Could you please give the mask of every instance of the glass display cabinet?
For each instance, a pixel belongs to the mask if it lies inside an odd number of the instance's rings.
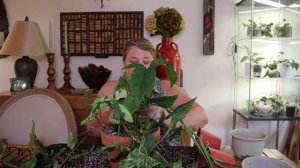
[[[300,101],[300,72],[299,68],[300,58],[300,3],[295,0],[242,0],[236,6],[236,44],[235,67],[235,93],[234,118],[234,129],[237,114],[248,121],[251,120],[300,120],[300,115],[296,113],[299,111],[296,106]]]

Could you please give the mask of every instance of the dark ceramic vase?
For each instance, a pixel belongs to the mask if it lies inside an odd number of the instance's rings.
[[[16,60],[14,68],[15,72],[17,77],[29,77],[30,81],[31,88],[33,88],[37,72],[38,66],[37,62],[36,61],[32,59],[27,56],[23,56],[23,57],[17,60]]]

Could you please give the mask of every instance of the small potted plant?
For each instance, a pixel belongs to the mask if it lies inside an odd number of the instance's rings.
[[[247,35],[250,36],[260,36],[273,37],[271,32],[272,30],[273,23],[272,22],[268,24],[264,23],[258,23],[254,22],[251,18],[250,20],[249,18],[248,23],[242,23],[244,24],[242,25],[247,27]]]
[[[288,60],[290,59],[282,59],[284,53],[282,50],[277,56],[276,58],[268,62],[264,65],[264,68],[268,68],[269,69],[264,76],[268,76],[271,78],[283,77],[287,77],[288,75],[288,71],[290,67],[293,69],[298,70],[299,66],[299,63],[295,62],[295,60],[294,59]],[[280,67],[281,72],[277,69],[279,69],[278,66],[281,65],[281,69]]]
[[[259,27],[258,28],[258,24],[251,19],[250,20],[249,18],[248,23],[243,23],[243,26],[247,27],[247,36],[261,36],[261,31]]]
[[[255,112],[262,116],[278,116],[278,115],[283,113],[284,102],[283,101],[281,96],[277,94],[275,94],[268,97],[264,96],[259,99],[258,101],[254,101],[254,112]]]
[[[288,20],[284,19],[282,20],[284,21],[277,23],[279,24],[274,25],[274,34],[278,37],[292,37],[292,27],[290,23],[286,21]]]
[[[279,78],[280,76],[280,72],[277,70],[278,64],[276,60],[272,60],[272,61],[267,62],[263,67],[268,69],[265,74],[264,77],[269,76],[267,77],[274,78]]]
[[[279,70],[280,72],[280,77],[287,77],[289,76],[289,72],[290,68],[297,70],[298,70],[299,66],[299,63],[295,62],[295,60],[294,59],[288,60],[290,59],[282,59],[277,62],[280,64]]]
[[[273,23],[265,24],[267,23],[260,23],[259,27],[261,31],[263,37],[264,36],[269,37],[273,37],[272,33],[272,29]]]
[[[253,76],[256,77],[260,77],[261,75],[262,69],[262,65],[260,64],[262,60],[266,59],[265,58],[259,55],[261,54],[257,53],[253,53],[253,55],[247,55],[241,58],[241,62],[240,60],[241,63],[246,61],[248,60],[252,62],[253,64],[254,62],[253,69]]]

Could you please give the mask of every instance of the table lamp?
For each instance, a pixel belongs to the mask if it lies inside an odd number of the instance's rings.
[[[45,56],[48,49],[45,41],[42,35],[37,23],[28,21],[28,17],[26,17],[24,21],[16,21],[12,29],[4,43],[0,51],[1,56],[2,55],[17,56],[22,58],[17,59],[14,66],[16,77],[29,77],[30,81],[31,89],[34,85],[34,82],[36,77],[38,66],[37,62],[33,59],[29,57],[35,58]]]

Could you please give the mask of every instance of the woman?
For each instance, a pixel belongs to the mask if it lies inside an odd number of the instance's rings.
[[[149,67],[151,62],[155,59],[155,55],[152,44],[149,40],[141,38],[143,39],[134,39],[127,42],[124,49],[123,56],[123,60],[124,66],[134,63],[144,65],[145,67]],[[157,80],[154,92],[157,92],[158,95],[172,96],[178,94],[178,97],[172,107],[174,109],[179,105],[191,100],[191,98],[184,90],[177,86],[170,87],[170,82],[166,80]],[[195,131],[207,124],[208,120],[203,108],[202,109],[201,105],[195,102],[191,109],[185,118],[184,122]],[[101,111],[98,116],[97,115],[98,120],[95,119],[88,123],[86,128],[91,131],[89,131],[89,135],[99,137],[100,133],[100,129],[99,125],[111,124],[112,114],[110,110],[106,109]],[[112,98],[113,92],[118,82],[117,80],[109,80],[103,85],[98,94],[99,97],[107,96]],[[151,106],[149,115],[154,121],[158,121],[162,113],[167,113],[162,107],[156,106]],[[126,69],[124,75],[131,76],[134,70],[133,68],[129,69]],[[165,126],[169,126],[171,121],[169,119],[164,122]],[[181,126],[180,125],[179,121],[177,126]]]

